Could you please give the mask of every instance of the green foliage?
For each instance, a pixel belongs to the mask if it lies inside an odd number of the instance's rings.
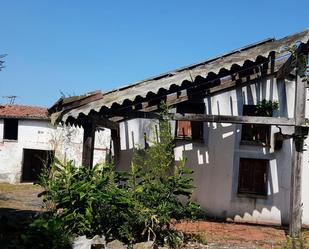
[[[292,238],[288,236],[286,241],[282,247],[282,249],[305,249],[309,248],[308,240],[307,242],[302,233],[299,237],[300,238]]]
[[[201,233],[185,233],[184,236],[184,240],[187,242],[195,242],[205,245],[209,244],[208,243],[205,235]]]
[[[263,100],[259,102],[256,108],[256,114],[259,116],[264,116],[271,117],[273,113],[273,111],[278,109],[279,107],[279,103],[276,101],[267,100],[263,99]]]
[[[169,224],[171,219],[180,219],[188,217],[193,218],[200,211],[200,207],[195,203],[189,201],[191,196],[193,187],[190,175],[194,172],[185,166],[186,161],[185,157],[180,163],[176,164],[174,160],[173,146],[173,139],[171,132],[170,123],[168,118],[168,109],[161,103],[161,116],[164,118],[159,121],[159,139],[152,141],[152,146],[145,149],[142,153],[136,152],[132,163],[129,183],[128,186],[132,191],[136,208],[141,216],[139,217],[140,221],[146,223],[143,229],[142,235],[147,236],[147,240],[156,240],[162,243],[167,240],[169,244],[177,244],[178,238],[177,232],[171,230]],[[180,201],[181,197],[187,200]]]
[[[71,249],[71,238],[68,232],[63,229],[62,225],[62,221],[56,218],[52,217],[48,215],[43,215],[36,219],[21,236],[18,241],[13,241],[9,248],[29,249],[27,248],[38,249],[44,249],[48,248],[53,249]]]
[[[176,248],[182,240],[180,234],[172,229],[170,225],[171,220],[195,217],[200,209],[198,205],[190,201],[191,193],[193,187],[191,175],[192,171],[185,167],[185,160],[176,165],[174,161],[173,146],[173,137],[171,136],[169,119],[161,119],[159,126],[160,130],[158,141],[153,141],[152,146],[143,150],[136,150],[130,172],[115,172],[113,165],[97,165],[91,169],[84,167],[76,167],[72,162],[62,163],[56,159],[51,168],[43,171],[40,180],[40,184],[44,189],[42,195],[50,214],[45,221],[48,225],[45,236],[55,228],[48,222],[55,221],[61,221],[60,231],[73,236],[84,235],[91,237],[95,235],[105,235],[107,239],[118,239],[127,243],[131,243],[149,240],[155,240],[157,244],[168,243]],[[167,118],[167,109],[163,106],[161,116]],[[39,223],[43,221],[39,220],[34,222],[34,226]]]
[[[90,169],[86,167],[76,167],[71,161],[64,164],[56,160],[52,167],[51,172],[47,178],[46,171],[41,180],[41,184],[45,190],[42,194],[45,202],[54,216],[62,220],[64,229],[71,234],[78,235],[86,235],[90,237],[96,234],[104,234],[113,237],[118,237],[120,233],[123,229],[122,224],[126,222],[127,216],[126,212],[131,204],[130,194],[120,183],[121,176],[115,172],[112,165],[97,165]]]

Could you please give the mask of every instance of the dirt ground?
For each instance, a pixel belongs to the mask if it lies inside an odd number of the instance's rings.
[[[221,249],[225,248],[238,249],[255,249],[253,248],[269,249],[292,248],[287,241],[287,228],[281,227],[274,227],[253,225],[229,223],[210,221],[184,221],[175,225],[175,228],[189,234],[196,236],[200,242],[202,242],[206,245],[202,245],[197,243],[190,243],[184,248],[214,248]],[[20,221],[24,217],[30,216],[42,210],[42,200],[37,197],[42,190],[41,188],[32,184],[12,184],[0,183],[0,228],[4,229],[0,235],[1,245],[7,232],[3,227],[4,221],[11,226]],[[298,248],[309,248],[309,231],[304,231],[304,237],[303,241],[307,244],[303,247]],[[3,237],[1,241],[1,236]]]
[[[38,186],[30,183],[20,184],[14,184],[0,183],[0,209],[7,208],[21,210],[28,210],[37,211],[41,210],[42,206],[42,202],[37,196],[43,190]]]
[[[280,228],[263,226],[256,226],[244,224],[226,223],[221,222],[205,221],[189,222],[191,221],[185,221],[181,223],[176,225],[176,228],[182,231],[187,233],[198,234],[207,244],[209,248],[281,248],[286,240],[286,231],[284,228]]]
[[[39,187],[29,183],[25,184],[16,184],[16,185],[4,183],[0,183],[0,248],[7,249],[9,244],[19,236],[20,231],[26,228],[29,223],[37,213],[41,211],[43,203],[37,196],[43,190]]]

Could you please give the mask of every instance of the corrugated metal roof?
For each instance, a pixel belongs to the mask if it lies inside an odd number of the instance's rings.
[[[236,65],[242,67],[247,61],[256,62],[260,57],[268,58],[272,52],[280,53],[284,46],[299,42],[307,44],[309,40],[309,28],[304,31],[278,40],[272,39],[268,39],[230,52],[217,57],[206,60],[199,63],[188,66],[148,79],[138,82],[137,83],[116,89],[104,94],[101,99],[88,103],[78,108],[74,108],[69,111],[54,113],[52,119],[66,122],[69,117],[77,119],[80,114],[88,115],[92,111],[99,112],[102,107],[110,108],[113,105],[117,104],[121,105],[126,101],[133,101],[137,98],[144,98],[151,93],[157,94],[160,89],[169,90],[171,86],[181,86],[185,82],[193,82],[198,77],[206,78],[211,74],[218,75],[222,69],[229,70]]]
[[[9,118],[28,119],[45,119],[45,120],[49,119],[47,108],[33,106],[19,105],[0,105],[0,118]]]

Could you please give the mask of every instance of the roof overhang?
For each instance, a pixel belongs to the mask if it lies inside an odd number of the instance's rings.
[[[309,38],[309,28],[308,30],[277,40],[273,39],[269,39],[241,48],[211,59],[192,65],[185,67],[148,79],[114,90],[104,94],[94,94],[86,95],[88,99],[81,104],[77,104],[73,102],[67,106],[59,105],[59,101],[50,109],[52,122],[61,122],[74,124],[78,124],[78,119],[82,116],[87,116],[91,113],[99,113],[107,109],[116,109],[124,105],[133,104],[161,93],[167,93],[176,92],[192,86],[196,87],[206,82],[208,90],[219,86],[218,83],[223,85],[226,77],[254,65],[262,64],[266,62],[273,61],[276,69],[282,64],[282,60],[286,61],[291,54],[285,50],[284,47],[297,43],[308,46]],[[68,99],[62,99],[63,103]]]

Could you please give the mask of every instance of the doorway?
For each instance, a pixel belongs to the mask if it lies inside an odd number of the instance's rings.
[[[48,150],[25,149],[24,149],[23,150],[23,159],[22,174],[21,181],[24,182],[33,182],[37,181],[39,176],[42,171],[43,167],[46,165],[49,167],[53,160],[54,156],[54,151]]]

